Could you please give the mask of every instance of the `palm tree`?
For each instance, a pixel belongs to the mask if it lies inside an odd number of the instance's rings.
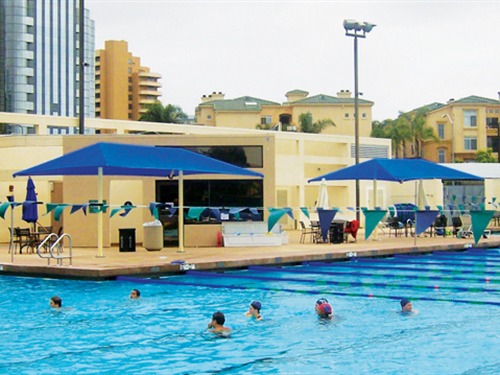
[[[147,107],[147,111],[141,115],[139,121],[157,122],[168,123],[174,123],[178,124],[185,123],[188,117],[183,111],[181,107],[169,104],[164,106],[159,101],[152,104]]]
[[[301,113],[299,116],[299,121],[300,131],[306,133],[314,133],[318,134],[322,132],[327,126],[336,126],[334,122],[330,119],[325,119],[319,120],[313,123],[312,115],[310,111],[306,113]]]

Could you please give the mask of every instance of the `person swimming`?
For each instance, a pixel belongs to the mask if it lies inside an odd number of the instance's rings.
[[[49,303],[50,307],[58,309],[62,307],[62,299],[58,296],[53,296],[52,298],[51,296]]]
[[[260,313],[260,311],[262,307],[261,302],[257,301],[254,301],[250,304],[249,309],[245,314],[246,316],[253,317],[257,320],[262,320],[263,318]]]
[[[327,299],[323,298],[321,298],[316,301],[315,306],[315,310],[319,317],[322,318],[327,319],[331,319],[333,316],[333,310],[330,304]]]
[[[231,333],[231,328],[229,327],[224,326],[225,321],[225,317],[223,313],[219,311],[218,311],[213,314],[212,319],[209,323],[208,326],[209,331],[218,335],[226,337]]]
[[[132,289],[131,293],[130,294],[130,298],[133,299],[138,299],[140,298],[141,294],[140,290],[136,289]]]
[[[403,313],[408,313],[417,314],[418,312],[418,311],[413,309],[412,303],[409,299],[405,298],[400,299],[401,311]]]

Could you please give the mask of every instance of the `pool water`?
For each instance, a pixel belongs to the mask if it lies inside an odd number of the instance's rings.
[[[140,373],[145,374],[345,374],[500,374],[500,317],[499,278],[500,251],[488,251],[481,254],[471,250],[466,253],[327,263],[264,269],[260,267],[222,273],[191,272],[186,275],[165,277],[158,280],[125,279],[117,281],[97,282],[8,277],[0,277],[0,284],[4,292],[0,305],[2,331],[0,373],[39,374],[69,373],[92,374]],[[205,331],[212,313],[219,310],[225,312],[227,325],[234,329],[230,338],[219,338]],[[319,320],[315,315],[314,303],[318,297],[328,298],[336,316],[332,321]],[[244,315],[251,300],[261,300],[263,321],[255,321]],[[405,315],[400,313],[399,298],[403,296],[410,298],[419,314]],[[63,309],[56,311],[49,308],[49,299],[53,294],[63,297]],[[141,300],[129,300],[131,288],[139,288],[143,294]]]

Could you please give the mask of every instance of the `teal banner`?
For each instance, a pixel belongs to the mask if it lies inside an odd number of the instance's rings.
[[[54,220],[59,222],[64,209],[69,205],[67,204],[60,204],[59,206],[58,204],[56,208],[55,206],[54,215]],[[50,212],[49,210],[48,212]]]
[[[381,220],[387,213],[389,211],[385,210],[380,210],[376,209],[378,210],[362,210],[363,213],[365,217],[365,226],[366,224],[365,233],[365,240],[369,238],[373,231]]]
[[[485,210],[481,211],[470,211],[472,224],[472,229],[474,237],[475,244],[477,244],[482,236],[485,230],[492,218],[495,213],[495,210]]]
[[[309,218],[309,212],[307,207],[301,207],[300,209],[303,214],[308,218]]]
[[[270,213],[268,220],[268,232],[271,232],[273,228],[276,224],[281,218],[283,216],[286,214],[291,215],[292,208],[284,208],[280,209],[274,208],[267,208]],[[291,217],[293,218],[293,213]]]
[[[8,208],[9,208],[10,204],[6,202],[0,205],[0,217],[3,219],[5,219],[5,213]]]
[[[200,221],[200,217],[202,213],[206,208],[207,207],[190,207],[187,214],[187,218],[190,219],[195,219],[198,221]]]

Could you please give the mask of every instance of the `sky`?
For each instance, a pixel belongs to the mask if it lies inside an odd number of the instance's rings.
[[[310,96],[323,94],[335,96],[341,90],[354,91],[354,39],[345,35],[342,22],[347,18],[378,25],[363,39],[358,39],[358,79],[361,98],[374,102],[372,120],[395,119],[401,111],[408,111],[433,102],[446,103],[451,97],[455,100],[472,95],[498,99],[500,87],[500,1],[243,1],[85,0],[85,5],[95,23],[95,49],[103,49],[105,40],[126,40],[131,54],[141,58],[141,64],[162,75],[161,102],[180,106],[188,115],[193,115],[202,97],[215,91],[224,93],[226,99],[249,96],[281,103],[286,101],[285,92],[297,89],[308,91]]]

